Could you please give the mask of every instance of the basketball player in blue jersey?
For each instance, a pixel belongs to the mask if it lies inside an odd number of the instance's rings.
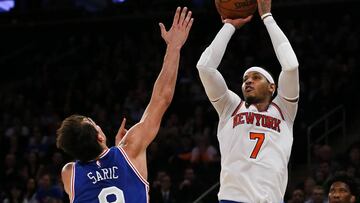
[[[218,114],[219,118],[217,135],[219,142],[221,157],[220,188],[218,195],[218,201],[236,203],[240,202],[255,203],[282,203],[286,188],[288,176],[287,167],[291,151],[293,139],[293,125],[297,111],[299,92],[298,62],[295,54],[287,38],[277,24],[271,13],[271,0],[258,0],[258,12],[270,36],[277,58],[280,62],[281,68],[278,84],[277,95],[273,97],[276,87],[274,80],[266,70],[260,67],[251,67],[243,73],[242,90],[244,100],[228,89],[225,80],[217,69],[225,52],[228,43],[235,31],[251,20],[252,16],[242,19],[223,19],[224,25],[211,43],[202,54],[197,64],[199,75],[208,97]]]
[[[99,126],[92,120],[87,117],[79,115],[72,115],[64,120],[57,132],[57,146],[76,159],[77,161],[68,163],[63,167],[62,174],[62,178],[65,190],[69,196],[71,202],[96,203],[147,203],[149,186],[147,180],[146,149],[148,145],[152,142],[158,132],[163,115],[170,104],[173,98],[179,63],[181,49],[186,41],[193,23],[192,12],[185,7],[183,8],[178,7],[174,16],[172,27],[167,32],[162,22],[160,24],[161,35],[167,46],[162,68],[153,88],[151,99],[140,121],[128,130],[125,136],[117,146],[108,148],[106,144],[106,137]],[[125,131],[123,122],[117,136],[119,136]]]

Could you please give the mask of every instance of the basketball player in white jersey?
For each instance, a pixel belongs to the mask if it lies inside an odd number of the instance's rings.
[[[223,19],[224,24],[212,42],[203,53],[197,64],[199,75],[209,99],[219,115],[218,136],[221,158],[220,189],[218,195],[219,201],[233,203],[241,202],[254,203],[263,203],[267,202],[276,203],[282,203],[287,184],[288,176],[287,167],[291,151],[293,139],[293,123],[297,112],[299,92],[298,62],[295,54],[287,38],[278,26],[271,13],[271,0],[258,0],[258,11],[269,34],[277,57],[281,65],[281,71],[278,83],[277,96],[273,98],[276,87],[273,77],[264,69],[259,67],[251,67],[243,73],[242,90],[244,101],[228,88],[224,79],[217,69],[221,61],[229,41],[235,31],[251,20],[252,16],[242,19]]]
[[[161,35],[167,45],[162,68],[155,82],[151,98],[140,121],[128,130],[124,138],[120,139],[123,135],[125,122],[123,122],[116,138],[116,142],[117,146],[108,148],[106,144],[106,137],[99,126],[89,118],[81,115],[73,115],[66,118],[62,123],[57,132],[57,146],[76,159],[76,162],[71,162],[65,165],[62,171],[62,178],[65,190],[69,197],[71,202],[78,203],[106,203],[110,202],[123,203],[149,203],[148,192],[146,154],[147,147],[155,137],[159,129],[163,115],[171,103],[174,93],[180,58],[180,52],[187,39],[193,23],[192,12],[185,7],[183,8],[178,7],[175,13],[171,28],[167,31],[161,22],[160,24]]]

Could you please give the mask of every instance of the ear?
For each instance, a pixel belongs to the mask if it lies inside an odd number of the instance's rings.
[[[350,199],[350,201],[351,203],[355,203],[356,202],[356,198],[353,194]]]
[[[269,91],[272,92],[272,96],[274,94],[276,89],[276,85],[274,83],[270,83],[272,84],[269,84]]]
[[[105,139],[105,137],[100,134],[102,133],[98,133],[97,135],[97,139],[99,142],[103,142]]]

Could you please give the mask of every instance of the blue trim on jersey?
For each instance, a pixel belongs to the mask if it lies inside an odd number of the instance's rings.
[[[98,160],[90,161],[92,162],[82,163],[78,161],[75,164],[74,199],[73,203],[100,203],[115,202],[115,200],[124,198],[126,203],[148,203],[148,185],[143,182],[123,155],[117,147],[111,147],[105,155]]]

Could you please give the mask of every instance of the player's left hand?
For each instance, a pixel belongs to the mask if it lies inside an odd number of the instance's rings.
[[[187,39],[188,35],[193,23],[193,18],[191,17],[192,13],[190,10],[189,12],[186,6],[182,10],[179,6],[176,10],[171,28],[170,28],[167,32],[163,23],[159,23],[162,38],[164,39],[168,46],[171,46],[177,48],[181,48],[184,44]]]
[[[250,21],[251,21],[251,20],[253,16],[251,15],[245,18],[229,19],[223,19],[225,18],[221,17],[222,18],[222,22],[225,23],[229,23],[231,24],[237,29],[241,28],[243,26]]]
[[[127,129],[125,127],[126,122],[126,118],[124,117],[120,127],[115,138],[115,146],[118,146],[120,143],[122,139],[123,139],[127,132]]]

